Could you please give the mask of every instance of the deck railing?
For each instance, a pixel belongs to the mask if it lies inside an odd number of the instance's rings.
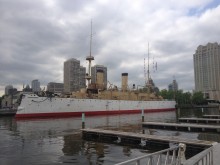
[[[189,159],[183,162],[182,165],[213,165],[213,150],[214,146],[211,147],[203,151]]]
[[[114,164],[117,165],[123,165],[134,164],[139,165],[143,164],[148,165],[181,165],[181,161],[185,160],[185,153],[184,155],[185,149],[185,145],[183,144],[179,144],[181,145],[173,147],[163,150],[153,153],[138,157],[138,158],[131,159],[120,163]]]
[[[186,147],[185,144],[180,143],[178,146],[173,147],[163,150],[154,153],[148,154],[137,158],[131,159],[114,165],[130,165],[132,164],[139,165],[143,164],[148,165],[213,165],[213,152],[214,146],[212,146],[209,148],[203,151],[198,154],[187,160],[185,158],[185,151]]]

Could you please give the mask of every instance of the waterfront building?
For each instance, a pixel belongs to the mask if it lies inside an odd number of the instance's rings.
[[[24,87],[22,91],[25,93],[29,93],[33,92],[32,87],[31,89],[28,83],[26,86],[27,87]]]
[[[171,91],[178,91],[178,84],[176,80],[174,79],[172,83],[168,85],[168,90]]]
[[[91,83],[96,83],[97,79],[97,71],[101,71],[99,70],[103,71],[104,83],[104,88],[107,89],[107,67],[106,67],[102,65],[93,65],[95,66],[91,67]]]
[[[86,84],[85,75],[86,77],[86,69],[87,68],[80,66],[80,61],[73,58],[64,62],[64,92],[66,93],[70,93],[74,91],[79,91],[80,89],[81,88],[85,88]]]
[[[13,86],[11,85],[7,85],[5,88],[5,95],[9,95],[10,94],[10,90],[14,89],[13,88]]]
[[[31,87],[33,92],[39,92],[40,90],[40,82],[36,79],[31,82]]]
[[[194,64],[194,69],[195,87],[195,91],[200,91],[204,93],[205,98],[213,99],[216,100],[220,100],[220,45],[217,43],[208,43],[207,45],[203,46],[204,45],[199,45],[193,56]]]
[[[63,83],[49,82],[47,85],[47,91],[54,93],[60,93],[58,94],[63,93],[64,89],[64,84]]]
[[[80,66],[79,80],[79,89],[84,88],[86,88],[86,78],[85,80],[86,74],[86,67]]]
[[[16,90],[18,89],[12,87],[12,88],[9,88],[8,93],[3,97],[2,98],[0,105],[0,107],[5,108],[9,108],[16,107],[14,108],[18,107],[18,103],[17,101],[20,95],[20,92]],[[9,85],[9,87],[13,86],[11,85]]]

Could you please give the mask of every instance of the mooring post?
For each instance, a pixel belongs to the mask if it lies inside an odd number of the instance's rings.
[[[180,108],[178,105],[175,105],[176,117],[176,122],[178,123],[179,122]]]
[[[142,118],[142,122],[144,122],[144,109],[142,109],[142,116],[141,114]],[[142,125],[142,133],[145,134],[145,130],[143,128],[143,123]]]
[[[142,109],[142,122],[144,122],[144,109]]]
[[[86,114],[82,113],[82,129],[86,128],[85,127],[85,115]]]
[[[181,164],[185,163],[183,162],[186,161],[185,154],[186,149],[186,145],[182,143],[179,143],[178,157],[180,160],[180,164]]]

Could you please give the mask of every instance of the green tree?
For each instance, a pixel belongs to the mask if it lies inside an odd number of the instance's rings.
[[[164,89],[162,90],[161,90],[159,94],[165,99],[169,99],[169,100],[173,99],[177,102],[176,103],[180,105],[185,104],[191,104],[192,102],[192,94],[189,92],[185,92],[184,94],[183,90],[173,91],[169,91],[165,89]]]
[[[195,104],[202,104],[206,101],[205,100],[203,96],[203,93],[201,92],[196,92],[194,93],[193,94],[192,99],[192,103]]]
[[[165,99],[174,99],[175,97],[174,92],[173,91],[169,91],[166,89],[164,89],[160,91],[159,94],[161,96]]]

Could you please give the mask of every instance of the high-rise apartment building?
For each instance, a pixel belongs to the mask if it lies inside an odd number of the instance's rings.
[[[37,80],[33,80],[31,84],[32,91],[35,92],[39,92],[40,90],[40,82],[36,79]]]
[[[5,88],[5,95],[9,95],[10,94],[10,90],[14,89],[13,88],[13,86],[11,85],[7,85]]]
[[[168,85],[168,90],[171,91],[178,91],[178,84],[176,80],[174,79],[172,83]]]
[[[86,68],[81,66],[80,65],[80,61],[73,58],[64,62],[64,92],[69,93],[73,92],[74,91],[79,91],[81,87],[82,88],[85,88],[86,84],[85,75],[86,77]]]
[[[49,83],[48,83],[47,87],[47,91],[55,93],[63,93],[64,89],[64,84],[62,83],[51,82]]]
[[[107,86],[107,67],[106,67],[102,65],[93,65],[95,66],[91,67],[91,83],[96,83],[97,73],[98,70],[102,70],[104,75],[104,87],[106,90]]]
[[[79,88],[82,89],[80,88],[85,88],[86,86],[86,78],[85,80],[86,72],[86,67],[80,66],[79,80]]]
[[[217,43],[209,43],[205,46],[200,45],[193,56],[194,64],[194,69],[195,87],[195,91],[200,91],[204,93],[205,97],[211,99],[220,100],[220,45]]]

